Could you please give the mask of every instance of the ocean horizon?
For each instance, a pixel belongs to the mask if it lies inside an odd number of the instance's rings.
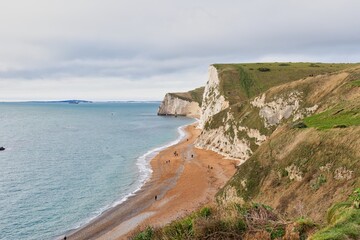
[[[138,191],[151,174],[149,161],[159,151],[179,141],[183,135],[182,126],[192,123],[194,119],[183,117],[157,117],[158,102],[101,102],[73,104],[63,103],[56,104],[43,102],[0,103],[0,123],[2,127],[0,138],[0,147],[4,146],[7,150],[0,152],[0,216],[1,239],[53,239],[70,230],[84,225],[108,209],[121,203]]]

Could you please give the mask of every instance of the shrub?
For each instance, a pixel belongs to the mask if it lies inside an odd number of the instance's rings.
[[[285,229],[283,227],[276,229],[272,229],[270,232],[270,236],[272,240],[275,239],[277,239],[283,237],[285,234]]]
[[[134,240],[151,240],[153,238],[154,234],[154,229],[150,227],[147,227],[145,230],[137,234],[133,239]]]
[[[316,179],[315,181],[311,183],[311,188],[314,190],[318,190],[325,182],[326,184],[326,177],[324,175],[320,174]]]
[[[279,64],[279,66],[290,66],[290,64],[286,63],[283,63]]]
[[[300,121],[301,122],[296,122],[292,124],[291,128],[294,128],[292,129],[297,128],[307,128],[307,126],[304,122]]]
[[[205,207],[201,209],[199,215],[202,217],[208,218],[212,213],[212,212],[211,208],[207,207]]]
[[[263,72],[269,72],[270,70],[270,69],[265,67],[262,67],[258,68],[258,71]]]

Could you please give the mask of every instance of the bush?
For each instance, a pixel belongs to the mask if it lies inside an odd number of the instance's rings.
[[[290,64],[286,63],[283,63],[279,64],[279,66],[290,66]]]
[[[133,239],[134,240],[151,240],[153,238],[154,234],[154,229],[150,227],[147,227],[146,230],[143,231],[137,234]]]
[[[207,207],[205,207],[201,209],[199,215],[202,217],[208,218],[212,213],[211,208]]]
[[[170,236],[171,236],[172,239],[188,239],[193,237],[194,233],[194,227],[193,229],[194,223],[194,219],[191,217],[187,217],[181,220],[177,221],[176,221],[165,227],[164,231],[165,235]]]
[[[270,231],[271,236],[270,234],[272,240],[274,239],[278,239],[283,237],[285,234],[285,229],[283,228],[277,228],[279,229],[274,229]]]
[[[304,122],[300,121],[301,122],[296,122],[292,124],[291,128],[294,128],[292,129],[297,128],[307,128],[307,126]]]
[[[324,175],[320,174],[315,181],[311,183],[311,188],[314,190],[318,190],[325,182],[326,184],[326,177]]]
[[[258,68],[258,71],[263,72],[269,72],[270,70],[270,69],[265,67],[262,67]]]

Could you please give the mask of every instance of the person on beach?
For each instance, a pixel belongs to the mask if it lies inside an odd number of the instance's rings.
[[[157,195],[155,195],[155,200],[157,200]]]

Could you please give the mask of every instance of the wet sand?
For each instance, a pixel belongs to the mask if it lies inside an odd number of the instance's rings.
[[[127,239],[135,229],[149,225],[154,226],[161,226],[187,214],[205,204],[210,204],[214,202],[214,197],[216,193],[236,171],[235,165],[235,161],[223,159],[223,157],[211,151],[198,149],[194,148],[194,142],[200,132],[193,124],[185,128],[187,136],[181,142],[162,151],[151,161],[151,165],[153,172],[149,181],[136,194],[120,205],[110,209],[88,224],[72,233],[68,234],[67,239]],[[179,155],[174,155],[175,150]]]

